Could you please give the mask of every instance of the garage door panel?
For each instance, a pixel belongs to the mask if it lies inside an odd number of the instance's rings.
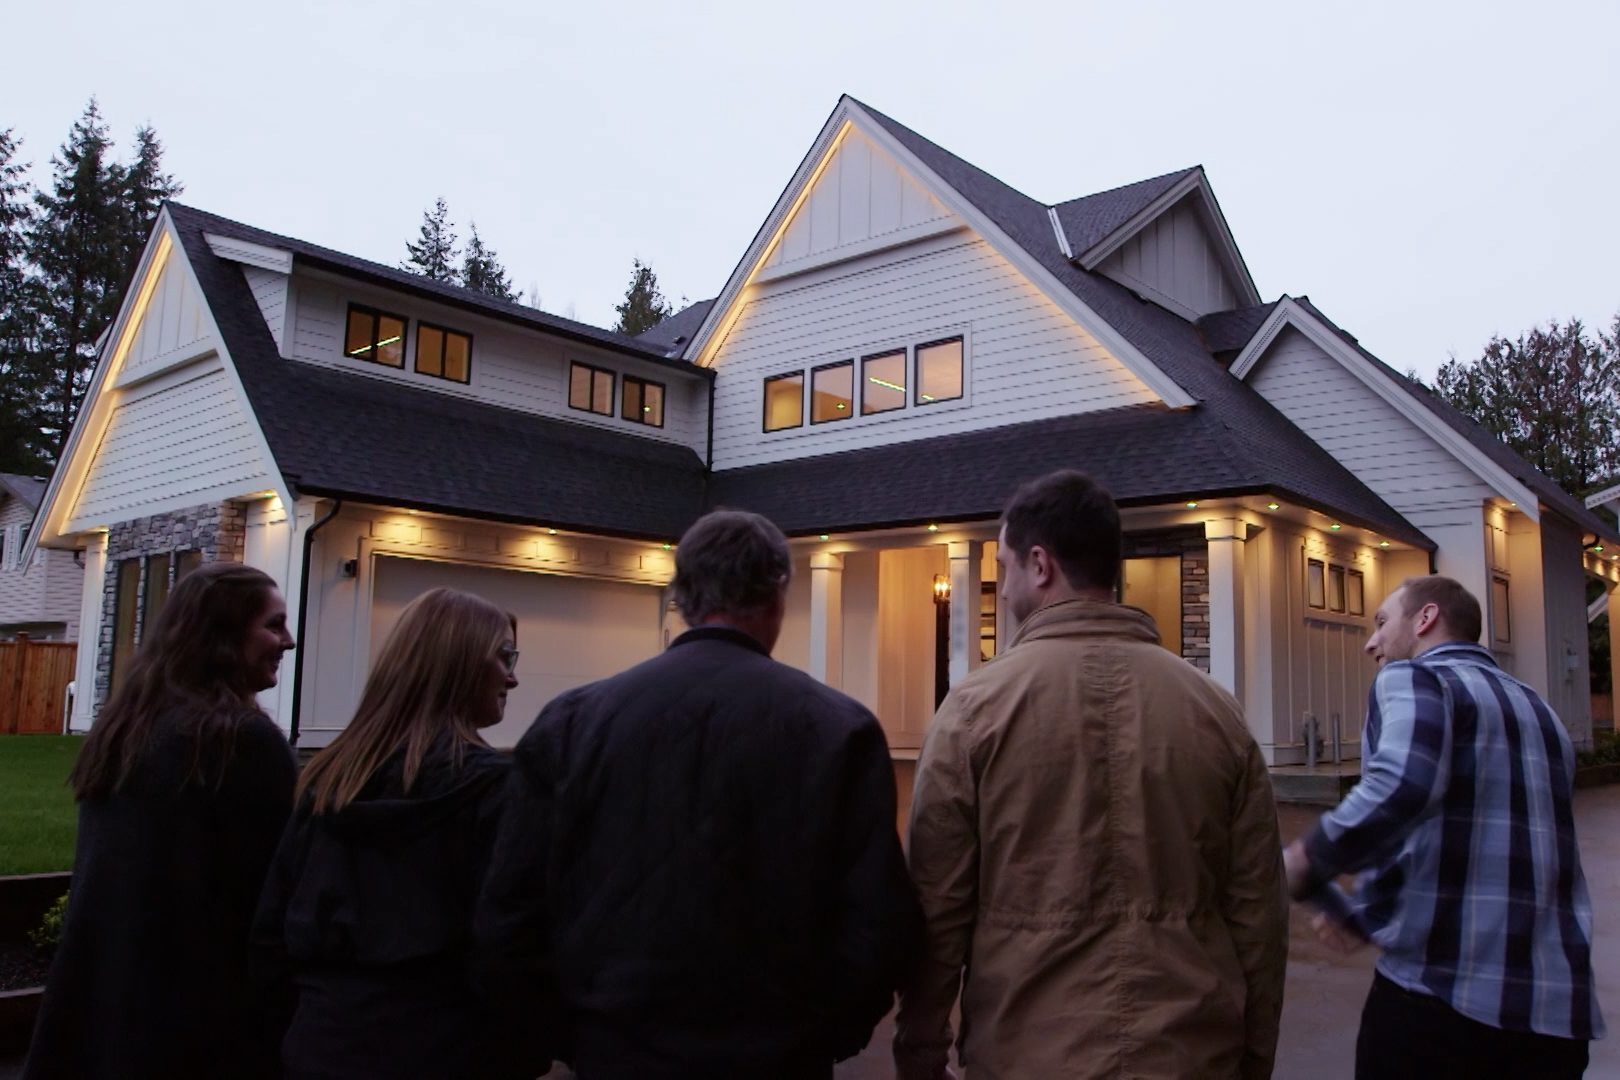
[[[548,701],[571,688],[617,673],[656,654],[660,648],[661,589],[652,586],[405,558],[379,557],[376,562],[372,615],[372,658],[408,603],[427,589],[442,586],[472,592],[513,613],[518,621],[519,685],[509,696],[505,720],[484,734],[494,746],[513,745]]]

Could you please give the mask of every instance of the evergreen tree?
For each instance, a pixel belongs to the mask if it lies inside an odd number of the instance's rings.
[[[184,187],[172,177],[162,171],[163,148],[155,130],[144,124],[135,133],[136,148],[134,160],[122,173],[121,209],[122,213],[122,261],[125,277],[132,274],[145,246],[162,205],[182,192]]]
[[[614,308],[620,316],[615,331],[632,336],[637,335],[655,326],[672,313],[671,306],[659,290],[656,274],[651,267],[636,258],[633,262],[633,270],[623,303]]]
[[[447,205],[443,197],[438,197],[432,210],[424,211],[418,242],[414,243],[407,241],[408,258],[401,264],[401,268],[420,274],[432,280],[453,283],[457,281],[455,261],[457,256],[455,235],[448,217]]]
[[[512,288],[508,273],[499,261],[497,254],[481,241],[475,222],[469,226],[471,234],[461,269],[461,283],[466,287],[500,300],[516,302],[519,298]]]
[[[93,97],[53,160],[51,189],[35,192],[36,214],[29,236],[28,258],[34,269],[32,310],[38,341],[54,367],[40,418],[55,453],[59,453],[93,372],[96,340],[117,314],[128,246],[125,236],[131,216],[123,206],[125,170],[111,160],[112,143]]]
[[[1620,469],[1620,318],[1617,314],[1611,334],[1590,335],[1579,320],[1538,327],[1514,340],[1494,336],[1477,361],[1466,364],[1453,358],[1440,368],[1435,384],[1438,392],[1526,458],[1529,462],[1573,494],[1584,495]]]
[[[28,165],[14,160],[21,144],[9,129],[0,132],[0,472],[40,475],[49,470],[50,452],[40,432],[39,412],[48,369],[34,333],[32,286],[25,269],[27,234],[33,218],[24,178]]]

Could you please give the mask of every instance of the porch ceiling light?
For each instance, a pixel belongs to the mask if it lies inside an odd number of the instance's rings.
[[[1342,529],[1342,525],[1336,522],[1329,525],[1330,531],[1339,531]]]
[[[927,531],[931,533],[936,533],[940,530],[937,524],[929,524],[927,527]]]
[[[1596,544],[1593,550],[1601,554],[1604,550],[1604,546],[1601,544]]]
[[[1198,502],[1194,501],[1188,501],[1186,504],[1187,508],[1191,509],[1195,509],[1199,506]]]
[[[548,528],[547,531],[548,535],[552,535],[553,536],[558,535],[558,530],[554,528]]]
[[[944,603],[949,601],[951,592],[951,585],[949,577],[943,574],[936,574],[933,579],[933,597],[936,603]]]
[[[661,549],[664,551],[668,551],[672,549],[672,545],[666,542],[661,545]]]
[[[1390,545],[1388,541],[1380,541],[1379,546],[1381,548],[1388,548]]]
[[[1274,511],[1280,509],[1280,504],[1276,502],[1269,502],[1266,504],[1268,510]]]
[[[830,539],[830,535],[826,533],[823,533],[818,535],[821,541],[826,541]]]

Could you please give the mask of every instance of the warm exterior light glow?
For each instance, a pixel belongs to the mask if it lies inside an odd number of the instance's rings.
[[[1195,501],[1188,501],[1186,504],[1187,508],[1192,509],[1196,509],[1199,504]]]
[[[1269,502],[1266,509],[1275,511],[1275,510],[1279,509],[1279,504],[1276,502]]]
[[[819,540],[826,541],[830,539],[829,534],[824,533],[819,535]]]
[[[1329,529],[1332,531],[1338,531],[1342,529],[1342,525],[1336,522],[1329,525]]]
[[[937,524],[930,524],[927,526],[927,530],[931,533],[935,533],[939,531],[939,528]]]
[[[1603,545],[1597,544],[1594,548],[1595,551],[1600,553],[1604,551]]]
[[[1388,548],[1390,545],[1388,541],[1381,541],[1379,545],[1380,548]]]
[[[672,549],[672,545],[666,542],[661,545],[661,550],[668,551]]]
[[[936,602],[947,602],[951,594],[951,586],[949,578],[942,574],[936,574],[933,579],[933,595]]]
[[[547,531],[548,535],[554,536],[558,534],[558,530],[554,528],[549,528]]]

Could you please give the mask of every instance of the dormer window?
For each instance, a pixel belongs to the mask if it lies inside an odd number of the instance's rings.
[[[418,373],[465,384],[470,382],[470,361],[472,341],[471,335],[419,321],[415,363],[415,368]]]
[[[611,417],[613,413],[615,372],[575,361],[570,366],[569,396],[568,407]]]
[[[356,304],[350,304],[348,314],[344,352],[346,356],[377,363],[394,368],[403,368],[405,351],[406,318]]]
[[[664,421],[664,409],[665,387],[659,383],[626,375],[623,378],[621,413],[622,419],[661,428]]]

